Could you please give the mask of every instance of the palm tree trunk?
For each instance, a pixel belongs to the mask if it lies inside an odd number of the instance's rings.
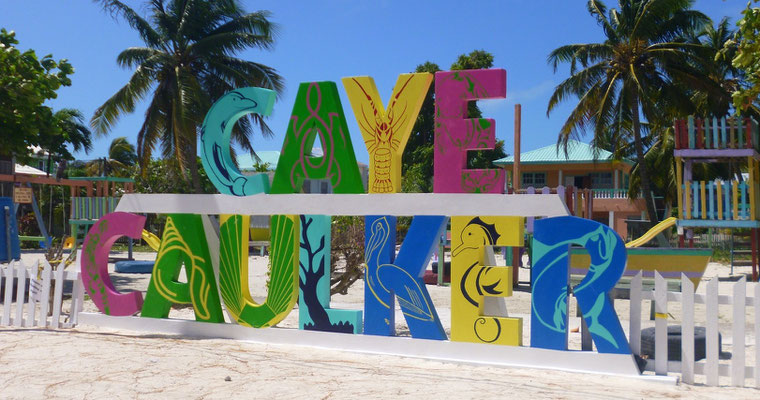
[[[634,88],[630,93],[630,99],[632,110],[632,116],[634,140],[634,147],[636,152],[638,164],[638,170],[641,182],[642,195],[644,199],[651,227],[658,222],[654,201],[651,190],[648,171],[645,161],[644,148],[641,133],[641,129],[639,113],[639,99],[638,94]]]
[[[188,162],[188,166],[191,176],[191,181],[193,189],[196,194],[202,194],[203,192],[199,173],[198,169],[197,156],[197,142],[193,142],[189,147],[188,151],[189,155],[187,162]]]

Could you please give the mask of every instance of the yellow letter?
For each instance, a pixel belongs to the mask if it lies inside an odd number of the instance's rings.
[[[492,246],[524,246],[524,217],[483,217],[461,216],[451,218],[452,232],[452,248],[451,285],[452,289],[451,312],[451,340],[455,341],[522,346],[522,318],[507,318],[506,307],[502,298],[512,296],[512,267],[496,266]]]
[[[368,193],[393,193],[400,192],[401,182],[401,157],[420,109],[433,78],[432,74],[426,73],[400,74],[392,93],[387,112],[378,93],[374,80],[370,77],[347,77],[342,80],[366,145],[369,155],[369,176]]]

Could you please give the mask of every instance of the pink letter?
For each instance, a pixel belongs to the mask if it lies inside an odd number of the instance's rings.
[[[89,231],[84,241],[81,256],[81,274],[84,286],[93,301],[102,313],[109,315],[120,316],[127,316],[132,315],[139,311],[144,301],[141,292],[120,293],[116,291],[110,279],[108,271],[108,254],[114,242],[122,236],[127,236],[139,240],[146,217],[124,212],[113,212],[105,215],[97,221]]]
[[[435,73],[435,88],[436,104],[434,151],[434,193],[503,193],[505,182],[504,170],[498,169],[489,169],[477,170],[467,169],[467,151],[491,149],[495,146],[495,120],[483,118],[475,119],[467,119],[468,102],[472,100],[506,98],[506,71],[502,69],[489,69],[487,70],[468,70],[441,72]]]

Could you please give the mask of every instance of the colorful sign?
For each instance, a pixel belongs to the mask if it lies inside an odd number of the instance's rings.
[[[100,219],[87,234],[82,255],[82,274],[86,289],[102,313],[165,318],[172,303],[192,304],[198,321],[222,323],[222,303],[236,323],[255,328],[273,327],[290,313],[298,299],[300,329],[389,336],[395,334],[395,307],[396,299],[413,338],[443,340],[448,337],[421,277],[447,225],[447,215],[414,216],[403,243],[396,255],[396,215],[365,215],[365,312],[329,308],[330,215],[273,215],[268,295],[263,304],[252,300],[248,279],[248,215],[221,214],[216,244],[216,233],[200,215],[170,214],[144,306],[140,293],[119,294],[108,277],[107,251],[120,235],[139,237],[145,217],[115,212]],[[329,179],[335,194],[364,193],[336,84],[332,82],[301,83],[270,190],[262,175],[242,176],[233,165],[229,153],[229,136],[235,120],[249,113],[268,114],[272,109],[272,94],[262,89],[242,88],[223,96],[210,110],[203,127],[201,160],[220,193],[245,197],[256,193],[291,194],[299,192],[304,179]],[[630,347],[607,296],[625,267],[626,250],[618,234],[598,222],[573,217],[544,218],[535,222],[531,347],[567,350],[567,305],[570,244],[580,245],[588,249],[592,262],[589,274],[574,290],[599,353],[630,354]],[[452,240],[452,341],[522,346],[523,319],[508,316],[505,299],[512,295],[513,268],[495,265],[494,247],[523,247],[525,217],[482,215],[474,208],[471,215],[460,213],[451,220]],[[498,69],[436,73],[435,192],[440,193],[503,193],[504,177],[501,170],[468,170],[466,151],[491,148],[494,144],[494,120],[466,118],[468,101],[506,96],[506,72]],[[371,157],[369,193],[395,193],[400,187],[400,157],[430,80],[429,74],[401,74],[385,111],[371,77],[356,77],[343,80]],[[188,283],[177,282],[181,264],[185,266]],[[318,137],[323,155],[311,154]]]

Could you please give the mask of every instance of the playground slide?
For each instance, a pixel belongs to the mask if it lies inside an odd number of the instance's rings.
[[[671,217],[662,221],[656,225],[639,238],[625,244],[627,248],[632,248],[639,247],[645,244],[654,238],[658,234],[663,231],[673,226],[676,222],[676,217]]]
[[[142,230],[142,238],[153,250],[158,251],[160,247],[161,240],[159,237],[152,233],[146,230]]]

